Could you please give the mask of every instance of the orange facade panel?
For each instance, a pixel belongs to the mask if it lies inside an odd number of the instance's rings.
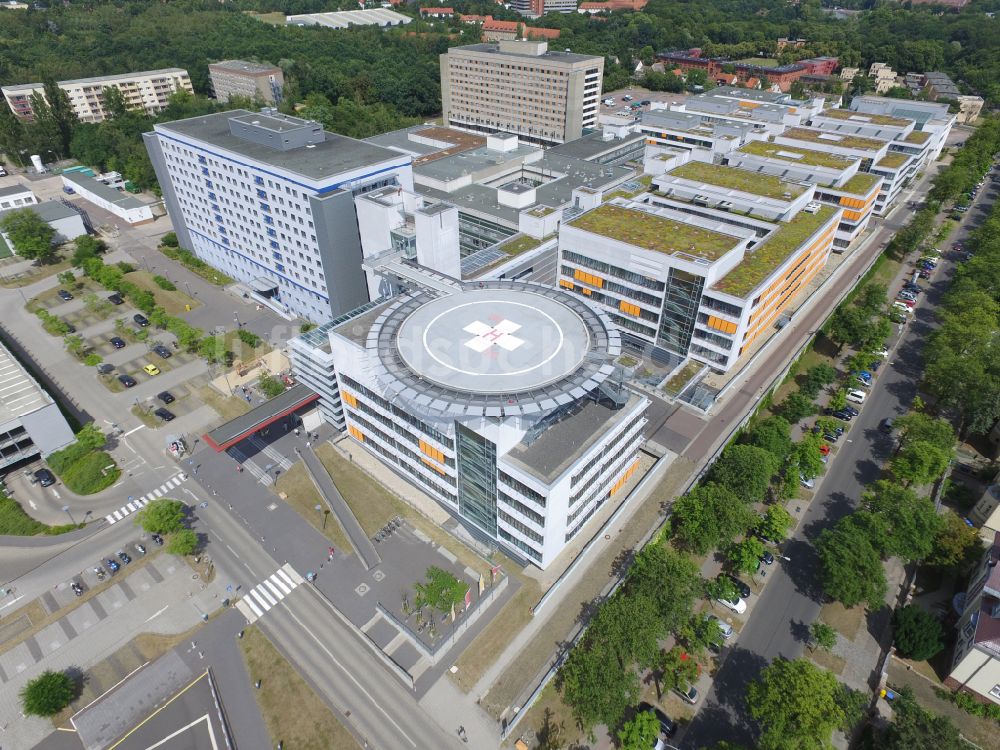
[[[443,452],[435,448],[427,442],[420,440],[419,443],[419,447],[422,453],[426,456],[440,463],[444,463],[445,459]]]
[[[639,465],[639,461],[637,458],[624,472],[611,489],[609,494],[613,495],[625,485],[636,471]]]
[[[574,272],[574,279],[598,288],[603,288],[604,284],[604,279],[596,275],[588,273],[577,268]]]
[[[573,282],[569,280],[565,279],[560,279],[559,284],[561,287],[572,290],[576,287]]]
[[[358,405],[357,399],[354,395],[346,391],[341,390],[340,394],[343,402],[356,409]]]
[[[619,303],[619,309],[627,314],[637,317],[640,315],[640,309],[638,305],[621,300]]]
[[[441,475],[445,475],[446,473],[443,467],[427,458],[423,457],[421,459],[423,463]]]
[[[708,321],[708,325],[712,328],[727,334],[734,334],[739,326],[737,324],[715,316],[709,316]]]
[[[350,435],[360,442],[364,442],[365,438],[364,434],[357,428],[352,425],[348,425],[348,431]]]

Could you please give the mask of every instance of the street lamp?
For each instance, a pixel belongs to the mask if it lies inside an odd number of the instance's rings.
[[[238,314],[235,310],[234,313],[234,322],[236,323],[237,329],[241,329],[241,323],[239,319]]]
[[[193,294],[187,281],[184,281],[184,283],[188,293],[188,296],[193,298]]]
[[[62,509],[69,517],[72,524],[75,525],[75,521],[70,511],[70,506],[66,505],[62,507]]]

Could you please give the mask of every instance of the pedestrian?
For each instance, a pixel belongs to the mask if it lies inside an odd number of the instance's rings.
[[[295,428],[294,431],[295,436],[297,436],[297,438],[300,434],[300,432],[299,428]]]
[[[309,441],[307,441],[306,446],[308,449],[311,445],[311,442]]]

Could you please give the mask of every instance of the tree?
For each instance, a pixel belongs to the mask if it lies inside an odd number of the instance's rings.
[[[13,112],[9,107],[0,107],[0,153],[4,153],[20,165],[24,166],[21,154],[26,142],[26,136],[24,124]]]
[[[17,254],[26,259],[46,263],[51,262],[56,256],[56,251],[53,245],[55,230],[33,210],[29,208],[24,208],[11,211],[0,220],[0,229],[7,234]]]
[[[893,428],[898,431],[900,444],[904,446],[918,441],[928,443],[950,453],[954,450],[957,441],[951,424],[945,419],[932,417],[919,411],[914,411],[893,419]]]
[[[754,422],[744,435],[744,441],[749,444],[766,450],[775,457],[778,465],[782,464],[787,457],[792,447],[789,422],[781,416],[773,416],[762,420]]]
[[[797,391],[790,394],[779,404],[777,408],[781,415],[790,423],[796,423],[809,416],[816,413],[817,408],[812,398],[803,393]]]
[[[694,602],[702,592],[702,581],[697,564],[689,557],[659,542],[647,545],[637,555],[625,582],[631,591],[645,594],[654,604],[664,628],[672,631],[688,618]]]
[[[919,661],[930,659],[942,650],[943,630],[939,621],[929,613],[914,604],[895,609],[893,616],[893,637],[897,650],[902,656]]]
[[[932,552],[926,559],[927,564],[935,567],[962,570],[978,560],[982,554],[983,545],[977,529],[968,526],[962,518],[951,510],[943,514],[943,522],[934,541]]]
[[[922,485],[929,484],[942,475],[951,460],[951,456],[948,452],[933,444],[922,440],[915,440],[907,443],[891,460],[890,465],[893,474],[908,485],[913,484]]]
[[[28,715],[44,717],[52,716],[58,713],[75,699],[78,691],[77,686],[71,678],[64,672],[56,672],[48,670],[28,682],[22,689],[20,693],[23,712]]]
[[[618,668],[627,670],[632,663],[648,666],[654,664],[658,650],[658,641],[666,632],[657,614],[655,603],[643,594],[632,594],[618,593],[602,605],[591,623],[591,638],[593,642],[600,642],[602,650],[615,658]]]
[[[83,356],[85,349],[85,341],[83,337],[79,335],[68,335],[64,337],[64,342],[67,352],[78,358]]]
[[[865,601],[871,609],[877,609],[884,604],[887,586],[880,556],[872,544],[865,529],[852,522],[852,516],[847,516],[831,529],[824,530],[816,542],[821,562],[820,579],[827,595],[849,608]]]
[[[285,384],[280,380],[267,373],[261,375],[258,381],[258,386],[263,393],[269,398],[273,398],[281,393],[285,390]]]
[[[660,676],[661,694],[673,689],[685,689],[691,685],[697,680],[700,670],[696,661],[678,645],[667,651],[660,651],[654,665],[654,672]]]
[[[87,451],[94,451],[103,448],[106,442],[106,438],[103,432],[94,422],[90,422],[82,427],[75,435],[76,442]]]
[[[756,572],[760,565],[760,560],[765,550],[764,544],[757,538],[752,536],[744,538],[741,542],[732,544],[727,551],[726,556],[731,567],[734,571],[752,574]]]
[[[136,514],[135,523],[149,533],[168,534],[180,531],[183,527],[185,516],[185,507],[183,503],[177,500],[168,499],[164,498],[152,501]]]
[[[430,566],[425,572],[426,581],[415,584],[414,606],[418,609],[428,606],[444,614],[449,613],[452,607],[461,604],[469,587],[447,571],[436,566]]]
[[[228,365],[232,359],[232,352],[227,349],[226,342],[223,336],[210,336],[202,339],[199,346],[199,354],[210,364],[217,364]]]
[[[818,620],[812,623],[810,627],[810,635],[814,645],[827,651],[831,651],[835,646],[837,642],[837,633],[835,629],[828,625]]]
[[[879,517],[872,528],[874,535],[870,537],[873,545],[884,557],[897,556],[907,560],[922,560],[932,552],[935,538],[944,525],[931,500],[920,496],[910,489],[886,480],[879,480],[872,484],[862,498],[862,508]]]
[[[190,529],[182,529],[175,532],[170,536],[167,548],[168,553],[180,556],[191,555],[196,551],[199,545],[199,539],[197,533]]]
[[[758,535],[778,542],[786,536],[794,521],[790,513],[782,505],[770,505],[765,513],[759,520],[755,529]]]
[[[598,647],[592,647],[587,633],[582,642],[575,647],[560,670],[558,677],[564,700],[570,706],[577,721],[583,729],[588,730],[599,723],[611,727],[618,726],[626,712],[639,698],[639,683],[637,673],[630,669],[609,668],[609,655]]]
[[[695,654],[703,654],[706,649],[715,646],[720,646],[724,639],[717,619],[706,614],[693,614],[685,623],[678,628],[676,634],[679,641],[683,643],[689,652]],[[735,586],[732,591],[735,593]]]
[[[803,382],[801,386],[802,391],[814,397],[818,395],[822,388],[835,381],[837,376],[837,370],[829,364],[821,363],[809,369],[805,374]]]
[[[822,459],[821,447],[824,443],[822,436],[808,431],[795,446],[794,450],[799,473],[803,476],[810,478],[816,477],[823,473],[825,466]]]
[[[847,304],[843,304],[838,307],[830,318],[826,326],[825,333],[838,347],[838,352],[847,344],[855,345],[860,343],[865,336],[871,314],[859,307]]]
[[[962,739],[958,730],[947,717],[939,716],[925,710],[916,702],[910,687],[904,687],[897,694],[896,699],[892,702],[893,716],[892,722],[879,739],[880,750],[964,750],[968,747]]]
[[[715,578],[705,582],[705,596],[712,600],[726,600],[733,601],[739,597],[739,592],[735,583],[729,575],[725,574],[720,574]]]
[[[659,736],[660,732],[659,720],[652,711],[643,711],[636,714],[632,720],[625,723],[618,733],[619,746],[620,750],[648,750],[652,747]]]
[[[71,262],[74,267],[83,267],[84,262],[92,258],[96,258],[106,250],[106,246],[102,240],[96,239],[88,235],[82,235],[74,239],[74,251],[70,259]]]
[[[764,501],[772,477],[775,473],[778,465],[774,456],[766,450],[752,445],[732,445],[726,449],[713,465],[709,473],[709,479],[727,488],[748,503]]]
[[[833,674],[803,659],[791,661],[779,658],[763,669],[758,679],[750,683],[747,689],[747,701],[750,714],[760,725],[761,732],[757,745],[761,750],[796,750],[800,748],[832,747],[830,740],[833,731],[843,723],[845,716],[837,701],[837,696],[840,686]]]
[[[72,270],[68,270],[58,274],[57,279],[59,283],[67,286],[73,286],[76,281],[76,277]]]
[[[702,554],[746,531],[754,521],[754,514],[751,507],[725,487],[712,482],[702,485],[698,485],[675,502],[672,508],[672,519],[676,538],[681,546],[698,554]]]

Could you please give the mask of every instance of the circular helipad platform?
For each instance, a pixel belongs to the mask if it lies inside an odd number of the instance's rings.
[[[513,393],[543,386],[565,377],[578,367],[590,348],[590,339],[586,326],[578,314],[558,301],[522,291],[479,289],[434,300],[414,311],[399,328],[397,344],[400,355],[413,372],[426,379],[452,389],[483,393]]]
[[[387,309],[369,329],[366,345],[380,363],[376,376],[388,394],[410,402],[421,411],[453,414],[499,416],[514,414],[537,414],[586,396],[615,370],[610,361],[621,352],[620,336],[604,314],[568,292],[531,283],[503,281],[469,283],[452,291],[417,291],[404,296]]]

